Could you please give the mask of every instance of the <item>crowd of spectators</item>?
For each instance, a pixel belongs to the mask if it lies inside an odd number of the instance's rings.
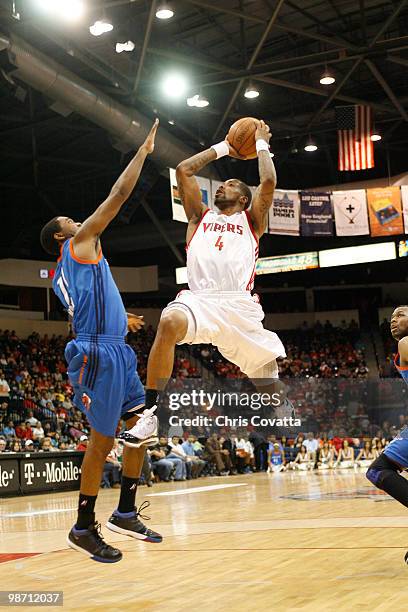
[[[364,346],[361,341],[357,322],[353,320],[348,324],[343,320],[339,326],[335,328],[328,320],[324,325],[318,321],[311,328],[306,321],[295,331],[280,331],[279,335],[286,349],[287,357],[279,361],[280,378],[366,378],[369,371],[365,361]],[[237,366],[226,361],[215,346],[193,346],[194,355],[210,370],[217,376],[230,379],[244,377]]]
[[[284,469],[306,465],[308,470],[322,466],[339,467],[349,461],[355,462],[364,444],[370,443],[370,453],[375,454],[372,444],[378,449],[378,438],[384,442],[392,438],[400,426],[405,424],[404,416],[382,420],[373,411],[366,385],[367,371],[357,325],[343,323],[337,329],[328,322],[309,328],[305,322],[298,330],[280,333],[288,354],[280,363],[281,376],[289,381],[291,401],[305,428],[320,432],[317,451],[301,450],[301,440],[293,436],[272,441],[251,430],[235,432],[228,428],[218,433],[204,428],[197,432],[187,431],[160,438],[159,444],[147,452],[143,471],[145,483],[150,484],[156,480],[183,480],[208,475],[219,475],[249,472],[278,466],[280,455]],[[0,331],[0,452],[36,452],[85,450],[88,442],[89,428],[83,414],[72,404],[72,389],[68,380],[64,352],[68,338],[60,336],[40,336],[34,333],[22,341],[13,331]],[[176,355],[173,377],[182,384],[184,380],[201,376],[197,360],[218,377],[238,380],[244,377],[237,367],[226,362],[215,348],[210,346],[195,346],[191,357],[185,352]],[[155,333],[150,326],[127,338],[137,354],[139,375],[145,383],[148,356]],[[121,462],[121,447],[116,443],[106,462],[102,486],[119,486]],[[340,449],[338,440],[346,440],[346,448]],[[322,441],[326,443],[321,455]]]

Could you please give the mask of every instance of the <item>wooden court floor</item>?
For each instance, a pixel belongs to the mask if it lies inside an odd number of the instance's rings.
[[[259,474],[221,478],[207,478],[183,483],[159,484],[150,489],[141,486],[138,495],[139,503],[147,498],[151,503],[149,524],[165,536],[163,544],[146,544],[103,529],[107,541],[116,543],[125,555],[122,561],[111,565],[94,562],[67,547],[65,537],[75,518],[77,493],[59,493],[1,500],[0,523],[0,590],[64,591],[64,607],[51,609],[79,610],[214,611],[333,611],[361,609],[407,611],[408,566],[403,562],[408,545],[408,510],[374,488],[360,472],[339,471],[335,473],[311,473]],[[97,505],[97,517],[104,525],[117,500],[118,490],[102,490]]]

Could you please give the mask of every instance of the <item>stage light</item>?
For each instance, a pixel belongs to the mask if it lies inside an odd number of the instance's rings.
[[[174,12],[171,7],[168,3],[160,3],[156,11],[156,17],[159,19],[166,20],[171,18],[174,16]]]
[[[382,137],[378,130],[374,129],[373,128],[373,132],[370,137],[371,141],[376,142],[376,141],[380,141],[382,138]]]
[[[309,135],[309,138],[305,145],[304,150],[308,152],[312,152],[316,151],[318,147],[311,137]]]
[[[37,6],[41,9],[69,21],[74,21],[80,18],[84,14],[85,8],[82,0],[36,0]]]
[[[204,97],[203,97],[198,94],[195,95],[189,98],[187,98],[187,105],[191,107],[203,108],[209,105],[209,101]]]
[[[109,32],[113,30],[113,24],[106,20],[99,20],[89,27],[89,29],[90,33],[95,36],[99,36],[105,33]]]
[[[334,75],[331,71],[326,68],[320,79],[320,84],[325,85],[330,85],[334,83],[336,79]]]
[[[254,85],[250,84],[246,89],[244,95],[246,98],[251,99],[257,98],[259,96],[259,92],[257,88]]]
[[[182,97],[185,93],[187,89],[187,81],[185,77],[181,74],[177,73],[172,73],[163,79],[161,88],[164,94],[168,97],[176,99]]]
[[[117,43],[116,46],[116,52],[119,53],[124,52],[122,51],[131,52],[134,50],[135,46],[135,44],[131,41],[130,40],[124,43]]]

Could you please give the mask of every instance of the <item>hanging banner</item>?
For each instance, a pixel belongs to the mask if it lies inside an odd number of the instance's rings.
[[[367,205],[366,193],[364,189],[355,189],[357,190],[337,191],[332,193],[332,199],[337,236],[369,235],[369,227]]]
[[[404,229],[406,234],[408,234],[408,185],[404,185],[402,186],[401,187],[401,193],[402,207],[403,213]]]
[[[333,236],[333,220],[331,198],[330,193],[326,192],[300,192],[301,228],[301,236]]]
[[[367,189],[367,196],[371,234],[374,237],[401,234],[404,232],[403,225],[400,189],[398,186],[396,187],[377,188]]]
[[[176,171],[169,167],[170,180],[171,196],[172,206],[173,220],[187,223],[187,218],[179,195],[176,177]],[[202,196],[202,204],[209,206],[212,201],[211,188],[211,183],[210,179],[200,177],[196,177]]]
[[[300,200],[298,191],[292,190],[275,190],[274,194],[273,203],[269,211],[269,233],[296,236],[300,236],[299,218]]]

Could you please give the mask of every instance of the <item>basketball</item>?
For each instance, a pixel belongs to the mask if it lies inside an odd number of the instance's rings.
[[[255,134],[256,130],[260,123],[258,119],[251,117],[245,117],[237,121],[231,126],[227,136],[227,140],[238,153],[246,159],[254,159],[257,155],[256,149]]]

